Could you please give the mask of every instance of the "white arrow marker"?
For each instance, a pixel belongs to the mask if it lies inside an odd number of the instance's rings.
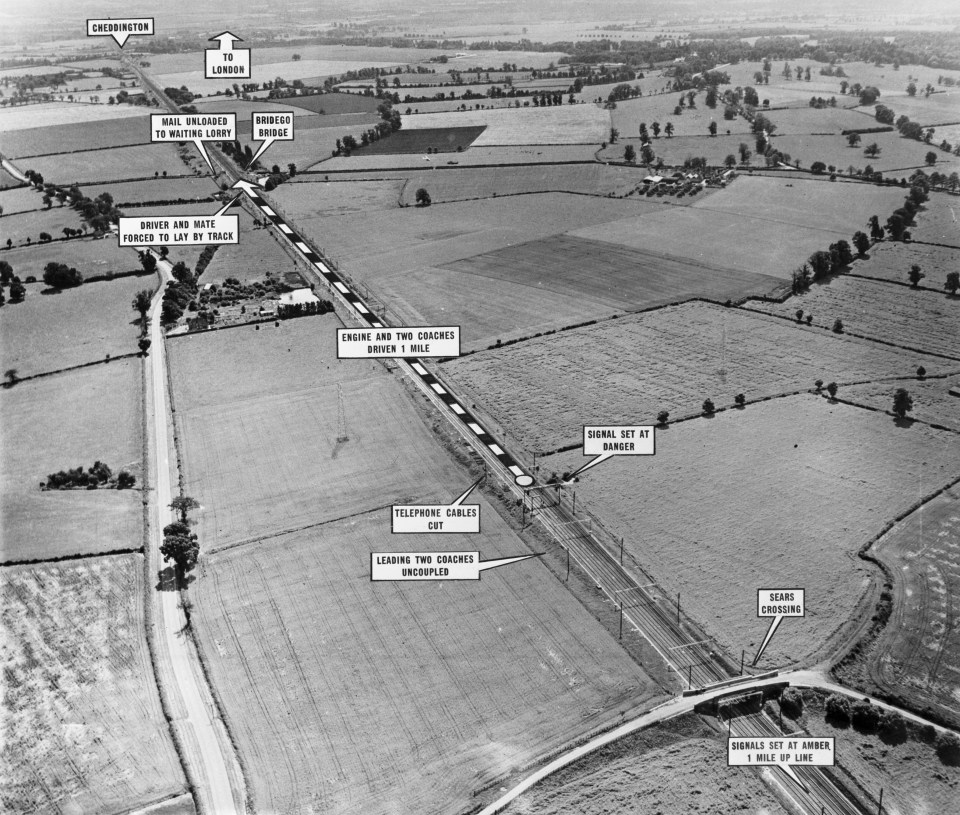
[[[244,41],[240,38],[228,31],[209,38],[211,42],[218,42],[219,48],[205,50],[205,79],[222,79],[229,83],[237,79],[251,79],[251,66],[250,49],[233,49],[233,43]]]

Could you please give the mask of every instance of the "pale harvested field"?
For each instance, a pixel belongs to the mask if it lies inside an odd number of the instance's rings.
[[[74,183],[91,183],[153,177],[155,172],[167,172],[168,176],[191,176],[195,174],[179,157],[176,144],[144,144],[113,149],[44,156],[31,159],[29,163],[30,167],[43,175],[46,182],[68,185]]]
[[[903,193],[898,189],[835,184],[824,181],[759,177],[741,177],[725,189],[703,198],[697,197],[688,208],[661,208],[658,212],[573,230],[571,235],[684,258],[717,266],[772,275],[789,280],[791,272],[813,253],[842,238],[849,242],[853,233],[862,228],[871,214],[891,212],[902,203]]]
[[[800,158],[802,168],[807,169],[816,161],[835,166],[845,173],[850,166],[862,170],[869,165],[876,171],[899,178],[909,178],[913,168],[922,168],[925,172],[929,170],[925,162],[925,155],[932,147],[916,140],[903,138],[896,132],[881,133],[863,134],[861,144],[857,147],[850,147],[845,137],[838,135],[774,135],[772,143],[777,150],[790,155],[792,161]],[[881,149],[881,154],[873,158],[865,154],[864,148],[875,142]],[[949,162],[950,156],[935,149],[939,161]],[[944,167],[933,167],[940,170]]]
[[[148,180],[111,184],[95,184],[88,187],[81,185],[81,191],[92,199],[104,192],[111,194],[116,205],[122,208],[129,203],[134,205],[154,201],[173,201],[183,199],[204,199],[219,191],[218,185],[209,177],[198,177],[155,179],[151,176]],[[209,205],[211,213],[223,206],[212,201]],[[137,211],[124,214],[137,215]],[[188,169],[181,164],[185,173]]]
[[[960,202],[956,197],[936,194],[925,204],[925,209],[916,218],[916,225],[910,228],[914,240],[945,244],[951,246],[960,247]]]
[[[894,110],[896,116],[905,115],[924,126],[934,126],[938,124],[957,123],[960,119],[960,91],[956,87],[944,90],[945,86],[940,86],[939,90],[944,91],[925,97],[920,93],[913,97],[906,95],[907,79],[903,76],[899,94],[882,96],[878,102]],[[911,72],[915,74],[914,68],[918,66],[910,66]],[[918,88],[922,88],[924,84],[918,84]],[[936,86],[935,78],[931,83]]]
[[[17,163],[22,169],[31,167],[28,157],[61,153],[66,151],[118,147],[149,142],[149,118],[145,116],[128,116],[105,123],[100,121],[72,124],[55,124],[18,130],[4,133],[1,140],[4,152],[18,158]]]
[[[448,169],[438,173],[430,171],[410,174],[403,196],[404,203],[414,206],[416,190],[421,187],[427,188],[434,203],[480,198],[491,198],[517,194],[558,191],[604,196],[613,194],[619,197],[637,188],[647,174],[644,168],[611,167],[595,164],[591,165],[566,165],[472,169]]]
[[[526,164],[547,163],[560,161],[593,163],[598,145],[593,144],[567,145],[539,145],[479,146],[475,144],[463,153],[451,157],[447,155],[425,157],[406,155],[363,155],[362,151],[347,157],[332,157],[310,168],[314,172],[331,172],[338,170],[388,170],[400,167],[418,169],[438,164],[442,166],[476,166],[499,165],[506,163]]]
[[[752,136],[741,134],[726,135],[723,129],[719,130],[720,135],[711,138],[704,127],[704,132],[694,135],[666,138],[661,134],[660,138],[651,140],[651,147],[654,151],[655,159],[662,159],[667,166],[682,166],[687,158],[706,157],[708,165],[715,167],[723,166],[727,156],[733,154],[738,160],[738,168],[742,166],[739,162],[739,143],[747,143],[752,152],[754,148]],[[637,156],[640,157],[641,145],[639,138],[635,136],[628,138],[621,136],[620,140],[600,151],[598,156],[602,161],[623,162],[625,149],[628,144],[633,146]],[[748,161],[749,166],[764,167],[764,157],[753,154]],[[643,175],[648,174],[638,158],[638,165],[643,171]]]
[[[15,213],[39,210],[43,208],[42,193],[31,187],[22,186],[0,191],[0,204],[3,208],[5,218]],[[3,175],[13,183],[19,184],[20,182],[7,174]],[[5,248],[5,239],[3,244]]]
[[[142,591],[143,564],[139,554],[99,558],[71,564],[4,568],[0,574],[5,635],[2,658],[5,679],[4,720],[5,745],[1,762],[0,802],[7,812],[125,812],[184,790],[185,783],[162,712],[143,632]]]
[[[299,118],[315,116],[316,112],[282,102],[262,100],[251,101],[239,100],[233,97],[214,97],[199,98],[194,102],[200,113],[230,112],[237,114],[237,122],[238,130],[249,133],[251,126],[251,117],[254,112],[290,113]],[[302,123],[297,121],[295,128]]]
[[[210,283],[220,284],[228,278],[235,278],[244,283],[265,279],[267,271],[282,279],[284,273],[295,269],[295,263],[280,245],[274,231],[264,228],[254,228],[251,218],[243,211],[240,217],[241,243],[233,245],[224,245],[219,248],[200,278],[200,285],[204,286]]]
[[[473,805],[472,791],[586,731],[616,721],[621,710],[650,706],[660,691],[538,560],[528,561],[488,573],[479,583],[371,583],[368,578],[371,551],[461,550],[479,546],[485,559],[528,551],[480,496],[484,540],[449,535],[442,543],[426,536],[390,536],[387,510],[369,513],[210,557],[195,588],[200,632],[248,770],[247,783],[258,811],[290,812],[310,808],[327,813],[461,812]],[[407,461],[401,465],[412,489],[423,497],[445,493],[464,479],[428,436],[419,438],[430,467]],[[363,490],[371,503],[383,496],[368,481]],[[393,408],[419,423],[400,398]],[[358,431],[366,436],[374,429],[364,421]]]
[[[439,128],[484,125],[488,127],[474,143],[478,146],[548,144],[598,144],[610,138],[610,113],[594,105],[564,105],[559,107],[480,110],[426,114],[406,118],[403,125],[407,129]]]
[[[393,178],[381,180],[354,180],[350,177],[333,176],[331,181],[319,181],[311,176],[309,181],[286,183],[271,192],[271,197],[285,211],[296,217],[326,217],[397,208],[401,191],[406,183],[404,178]]]
[[[51,209],[28,212],[17,215],[4,216],[2,220],[3,228],[2,233],[3,239],[0,243],[5,247],[7,239],[12,239],[14,246],[25,245],[28,236],[33,245],[38,244],[40,232],[46,232],[56,238],[63,238],[62,228],[67,227],[79,230],[83,222],[78,212],[68,207],[61,207],[54,205]]]
[[[829,134],[840,135],[843,130],[870,128],[881,126],[876,120],[872,111],[862,108],[851,110],[839,106],[842,99],[837,89],[838,107],[814,108],[809,107],[775,110],[765,114],[776,127],[774,136],[782,136],[792,134]],[[874,140],[874,136],[883,134],[863,134],[864,145]],[[832,93],[823,97],[828,100],[836,94]],[[821,96],[824,94],[811,93],[812,96]],[[847,137],[843,137],[845,145]]]
[[[954,248],[928,245],[914,242],[909,243],[885,241],[873,245],[868,252],[868,258],[858,260],[851,268],[852,273],[882,280],[909,283],[909,269],[914,264],[919,265],[926,276],[919,285],[940,288],[945,284],[947,273],[960,269],[960,246]],[[922,220],[925,214],[921,213],[917,220]]]
[[[27,560],[139,547],[142,543],[142,510],[140,490],[102,490],[40,491],[39,485],[50,473],[102,460],[116,472],[124,467],[136,475],[138,489],[141,485],[140,361],[124,360],[0,389],[0,403],[4,418],[1,466],[3,492],[0,511],[3,544],[0,548],[0,561]]]
[[[808,661],[825,649],[851,615],[869,580],[881,574],[855,556],[857,549],[918,498],[916,489],[904,490],[904,484],[928,484],[931,490],[955,477],[960,468],[960,437],[918,424],[902,429],[888,416],[805,394],[767,402],[676,425],[659,436],[656,455],[639,462],[617,457],[585,475],[577,486],[578,497],[615,536],[625,536],[627,549],[668,594],[682,592],[686,611],[730,654],[756,651],[770,622],[756,616],[756,588],[785,586],[806,588],[806,617],[787,620],[766,650],[760,667]],[[586,461],[579,450],[543,459],[543,469],[571,470]],[[741,590],[731,592],[729,575],[736,574]]]
[[[41,281],[45,266],[52,261],[64,263],[77,268],[85,278],[112,272],[117,273],[142,269],[136,254],[131,248],[119,248],[116,238],[95,239],[91,237],[47,244],[17,247],[0,253],[0,258],[12,266],[15,274],[23,280],[32,275]],[[144,287],[156,286],[155,278],[144,278]]]
[[[139,314],[132,309],[131,303],[136,293],[143,289],[156,290],[157,277],[136,276],[110,281],[86,283],[79,287],[50,294],[41,294],[47,287],[41,282],[26,285],[27,293],[25,300],[18,304],[7,303],[0,312],[0,341],[4,349],[4,366],[17,368],[21,377],[103,359],[107,356],[136,352],[139,335]]]
[[[67,123],[82,124],[95,121],[107,126],[113,120],[128,118],[144,118],[149,111],[145,106],[93,104],[78,104],[67,102],[51,102],[45,103],[0,108],[0,133],[30,128],[60,125]]]
[[[597,324],[444,363],[444,372],[478,398],[495,421],[507,427],[529,452],[544,452],[580,442],[583,425],[595,422],[633,424],[653,423],[659,410],[668,410],[674,418],[699,414],[703,400],[710,397],[718,407],[732,405],[735,394],[742,392],[749,399],[812,388],[816,380],[843,382],[912,375],[921,363],[934,373],[930,358],[808,328],[744,311],[701,303],[689,303]]]
[[[589,224],[598,224],[652,211],[659,207],[634,199],[589,199],[589,207],[581,196],[549,193],[496,200],[454,203],[423,208],[415,207],[326,218],[293,216],[308,235],[343,261],[348,272],[375,286],[377,279],[387,274],[430,266],[442,266],[452,261],[550,235],[554,235]]]
[[[774,314],[791,317],[798,308],[814,315],[812,324],[831,329],[836,319],[841,319],[845,331],[926,352],[932,352],[960,359],[960,298],[926,290],[913,290],[883,282],[841,276],[826,283],[814,285],[808,292],[782,303],[750,302],[750,307]]]
[[[944,378],[879,383],[845,386],[839,396],[844,400],[890,412],[892,408],[894,392],[901,387],[907,389],[913,399],[913,409],[908,415],[914,419],[947,427],[960,433],[960,398],[949,393],[950,389],[960,387],[960,377],[952,376]],[[960,363],[951,367],[947,362],[948,367],[953,371],[960,371]]]
[[[726,747],[721,737],[697,716],[690,714],[630,736],[591,755],[543,781],[521,796],[504,811],[509,815],[557,815],[574,812],[589,815],[664,813],[668,815],[695,813],[702,815],[728,815],[732,812],[743,811],[760,815],[787,815],[755,769],[727,767]]]

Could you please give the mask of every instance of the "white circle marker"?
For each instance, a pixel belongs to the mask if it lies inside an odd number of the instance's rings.
[[[528,475],[519,475],[521,476],[516,476],[515,480],[516,484],[523,487],[527,487],[532,485],[534,481],[533,477]]]

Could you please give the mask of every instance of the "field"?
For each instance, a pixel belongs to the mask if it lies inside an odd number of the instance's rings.
[[[868,252],[868,259],[860,260],[853,265],[851,271],[857,274],[881,280],[909,283],[909,268],[914,264],[919,265],[926,276],[919,284],[942,290],[947,274],[960,268],[960,247],[952,248],[914,243],[884,241],[873,245]],[[922,220],[925,216],[921,213],[918,220]]]
[[[501,166],[505,164],[531,164],[565,162],[594,163],[597,146],[589,144],[573,145],[539,145],[489,146],[479,147],[474,144],[468,151],[455,157],[447,156],[438,157],[435,161],[438,165],[487,166]],[[360,169],[372,172],[394,170],[401,168],[418,170],[432,165],[423,164],[424,160],[434,160],[430,157],[363,156],[361,152],[348,157],[331,158],[309,169],[317,172],[354,171]]]
[[[4,152],[16,158],[55,154],[73,150],[89,150],[149,143],[149,118],[145,116],[132,116],[110,121],[108,125],[102,121],[72,124],[53,124],[3,133]],[[21,169],[30,168],[30,162],[18,160]]]
[[[238,132],[249,133],[251,128],[251,120],[253,112],[262,113],[291,113],[299,119],[316,115],[314,111],[307,110],[300,106],[290,104],[286,100],[279,102],[261,100],[253,101],[239,100],[233,97],[218,97],[214,96],[197,99],[194,103],[202,114],[228,112],[237,114],[237,124]],[[303,123],[298,121],[295,128]]]
[[[11,239],[14,246],[26,243],[27,237],[31,239],[32,244],[36,245],[41,232],[46,232],[53,237],[63,238],[62,228],[67,227],[78,229],[83,225],[81,218],[78,212],[68,207],[53,206],[50,210],[33,211],[18,215],[3,216],[3,246],[5,247],[7,239]]]
[[[579,443],[583,423],[600,422],[631,424],[653,423],[659,410],[668,410],[673,418],[698,415],[704,398],[711,398],[718,407],[732,405],[735,394],[743,392],[749,400],[812,388],[816,379],[841,383],[912,375],[921,363],[932,373],[931,359],[745,312],[702,303],[688,303],[604,322],[443,363],[444,373],[482,400],[482,406],[499,425],[507,427],[528,452],[544,452]]]
[[[960,413],[957,397],[950,394],[950,389],[960,387],[960,376],[949,376],[941,378],[882,383],[878,382],[844,387],[842,394],[837,394],[844,400],[892,413],[893,394],[899,386],[907,389],[913,399],[913,408],[909,415],[913,419],[942,426],[960,433]],[[960,370],[960,365],[951,367],[954,372]]]
[[[727,815],[732,812],[743,811],[765,815],[787,815],[772,793],[762,782],[758,773],[750,769],[727,767],[724,741],[696,715],[690,714],[638,732],[596,752],[545,780],[520,797],[505,810],[506,815],[557,815],[574,812],[584,815],[606,815],[610,813],[697,813],[701,815]]]
[[[684,107],[682,115],[674,116],[674,109],[679,103],[679,93],[648,95],[616,103],[618,107],[610,113],[613,127],[619,129],[621,137],[637,137],[641,121],[649,128],[655,120],[663,127],[672,122],[675,136],[707,135],[709,122],[716,121],[720,134],[729,130],[734,134],[750,134],[750,123],[741,117],[726,121],[722,102],[714,109],[707,107],[704,101],[705,95],[701,92],[697,94],[695,108]],[[584,87],[583,96],[592,97],[596,93],[589,87]]]
[[[179,158],[176,144],[146,144],[112,149],[51,155],[29,159],[29,167],[42,174],[47,182],[62,184],[102,182],[154,177],[155,173],[166,173],[170,176],[191,176],[196,173]]]
[[[701,262],[709,258],[709,265],[760,273],[788,279],[791,272],[814,252],[841,238],[849,241],[854,231],[861,229],[871,214],[892,212],[902,201],[902,192],[898,189],[839,184],[810,180],[790,180],[761,177],[741,177],[725,189],[695,201],[691,206],[682,208],[661,208],[658,212],[573,230],[572,235]]]
[[[27,294],[23,303],[7,304],[0,313],[0,337],[5,347],[5,366],[17,368],[21,377],[103,359],[107,355],[137,352],[138,327],[139,315],[130,307],[134,296],[141,289],[156,289],[156,277],[136,276],[110,281],[87,283],[77,288],[64,290],[58,293],[43,294],[46,287],[42,282],[26,284]]]
[[[667,166],[682,166],[686,159],[693,157],[705,157],[709,166],[718,167],[723,165],[728,155],[734,155],[738,162],[738,167],[743,166],[739,161],[739,145],[746,142],[752,152],[754,147],[752,136],[741,134],[725,135],[723,130],[718,131],[722,134],[711,138],[705,129],[702,134],[667,138],[662,135],[657,139],[652,139],[650,143],[656,159],[662,159]],[[603,161],[623,162],[626,145],[631,145],[639,158],[641,151],[641,143],[638,137],[626,138],[622,136],[617,143],[609,145],[598,153],[598,158]],[[765,163],[763,156],[754,154],[747,160],[750,166],[763,167]]]
[[[135,252],[129,248],[120,248],[115,238],[108,237],[103,239],[86,238],[46,244],[36,244],[29,247],[17,247],[0,253],[0,258],[12,266],[15,274],[23,280],[32,275],[41,281],[45,266],[52,261],[61,262],[77,268],[85,278],[97,275],[142,270]],[[144,279],[144,286],[155,285],[154,279]]]
[[[576,489],[585,509],[595,513],[614,536],[625,536],[627,549],[668,594],[682,591],[687,612],[730,654],[756,651],[769,623],[756,616],[756,588],[788,585],[806,588],[806,618],[786,621],[759,662],[761,668],[792,662],[810,662],[825,651],[847,623],[867,585],[880,572],[855,557],[856,549],[919,497],[902,485],[923,483],[930,491],[954,478],[960,464],[960,440],[955,434],[922,426],[900,427],[888,416],[805,394],[766,402],[680,424],[659,435],[656,456],[639,462],[619,457],[584,475]],[[542,459],[542,470],[571,471],[586,461],[579,450]],[[583,421],[612,422],[612,417],[588,415]],[[736,575],[736,590],[731,590],[731,575]]]
[[[144,106],[93,104],[84,104],[65,102],[44,103],[0,108],[0,132],[14,131],[24,129],[63,125],[67,123],[79,125],[90,122],[104,123],[123,118],[144,118],[149,111]]]
[[[464,126],[432,129],[414,129],[397,131],[388,137],[359,148],[355,152],[371,155],[396,154],[421,154],[430,149],[434,152],[461,152],[469,147],[485,130],[485,126]]]
[[[808,135],[815,134],[831,134],[839,136],[843,130],[860,129],[881,126],[876,120],[871,111],[863,108],[852,110],[840,107],[814,108],[808,106],[803,108],[783,109],[771,111],[766,115],[776,127],[775,136],[794,134]],[[875,134],[863,134],[864,144],[873,140]]]
[[[400,176],[369,180],[355,180],[353,176],[346,178],[334,176],[332,181],[318,181],[311,177],[297,177],[302,179],[283,184],[272,192],[271,196],[282,209],[297,213],[298,218],[302,216],[326,217],[377,210],[397,208],[400,193],[406,182],[404,178]]]
[[[183,791],[185,783],[162,713],[143,633],[142,591],[143,565],[139,554],[99,558],[71,564],[3,568],[0,575],[5,635],[2,656],[5,685],[4,745],[1,776],[0,803],[7,812],[124,812]]]
[[[478,146],[533,144],[599,144],[609,138],[610,121],[609,112],[592,105],[566,105],[558,107],[480,110],[424,114],[404,119],[404,130],[475,126],[486,126],[486,131],[474,142]]]
[[[29,212],[41,209],[44,206],[42,200],[43,193],[32,187],[18,186],[13,188],[0,191],[0,204],[3,208],[4,217],[20,212]],[[19,181],[4,173],[7,177],[19,185]]]
[[[960,721],[960,700],[957,695],[957,676],[960,671],[960,654],[956,603],[960,574],[957,558],[958,538],[960,531],[960,492],[954,487],[929,503],[896,526],[875,545],[874,552],[896,574],[894,611],[879,640],[868,656],[870,677],[875,683],[920,707],[928,706],[955,723]]]
[[[956,88],[925,97],[919,92],[914,98],[905,94],[906,81],[904,77],[904,91],[898,95],[881,95],[880,102],[893,110],[897,116],[906,115],[910,119],[924,126],[935,126],[939,124],[953,124],[960,121],[960,92]]]
[[[841,276],[822,284],[816,284],[805,294],[792,298],[781,304],[775,303],[752,302],[749,307],[773,314],[792,317],[798,308],[814,315],[813,325],[831,329],[837,319],[842,320],[844,331],[893,343],[916,350],[944,355],[960,361],[960,298],[925,290],[913,290],[883,282]],[[928,281],[927,285],[935,285],[937,281]],[[931,374],[935,369],[927,366]]]
[[[878,789],[884,788],[883,811],[900,815],[926,815],[949,812],[954,809],[957,796],[957,769],[944,764],[936,754],[933,744],[925,740],[915,727],[909,727],[907,741],[890,740],[874,733],[866,733],[853,727],[839,729],[825,722],[823,694],[804,691],[804,712],[800,720],[803,726],[811,735],[836,737],[838,763],[863,790],[869,791],[875,806]]]
[[[138,488],[141,481],[140,363],[136,360],[124,360],[21,384],[0,390],[4,419],[4,443],[1,461],[3,486],[0,561],[29,560],[140,547],[142,543],[142,514],[140,490],[104,490],[40,491],[39,484],[52,472],[79,466],[89,467],[98,459],[108,464],[115,473],[124,468],[136,475]]]
[[[643,168],[623,168],[595,164],[591,165],[572,165],[470,169],[447,169],[439,173],[428,171],[410,174],[409,181],[404,190],[404,203],[415,204],[415,191],[421,187],[427,188],[434,203],[530,193],[562,191],[605,196],[611,193],[620,196],[635,190],[647,173]]]
[[[183,178],[153,179],[113,184],[94,184],[89,187],[80,187],[83,193],[92,198],[104,192],[110,193],[113,197],[116,205],[122,208],[126,205],[135,205],[152,201],[167,201],[183,199],[207,199],[220,189],[210,177],[190,177]],[[213,201],[209,206],[213,212],[220,207]],[[140,213],[130,212],[124,214],[135,215]],[[184,171],[188,170],[181,165]]]
[[[370,551],[421,551],[437,543],[424,536],[390,536],[386,510],[379,510],[212,556],[197,586],[198,625],[250,773],[247,779],[258,811],[291,811],[308,803],[327,813],[460,812],[471,804],[471,791],[590,728],[615,721],[621,711],[648,704],[659,693],[644,674],[541,564],[533,560],[491,573],[477,583],[378,585],[367,580]],[[461,481],[427,436],[423,461],[396,460],[419,499],[435,494],[441,478]],[[483,557],[492,558],[527,551],[485,500],[482,505]],[[455,536],[443,542],[441,549],[467,549],[478,544]],[[388,496],[357,485],[372,502]],[[358,432],[367,438],[373,429],[365,420]],[[410,411],[400,397],[392,409]]]
[[[915,140],[903,138],[896,132],[862,134],[860,147],[850,147],[845,137],[837,135],[785,135],[775,134],[771,142],[777,150],[790,155],[792,161],[800,158],[802,167],[807,169],[816,161],[835,166],[845,173],[850,166],[861,170],[868,166],[887,175],[894,174],[896,178],[909,177],[913,168],[928,170],[924,157],[931,147]],[[882,149],[880,155],[873,157],[867,156],[864,151],[865,147],[874,142]],[[936,150],[939,162],[948,163],[951,157]],[[942,171],[944,167],[936,167]]]
[[[306,112],[329,115],[367,113],[372,113],[376,111],[379,99],[348,94],[335,94],[317,94],[299,97],[292,97],[284,100],[284,104],[294,107]]]
[[[916,218],[916,225],[910,230],[915,241],[925,241],[944,244],[955,247],[960,247],[960,205],[954,197],[940,195],[935,195],[924,205],[925,209]]]
[[[220,284],[226,279],[231,277],[245,283],[264,279],[267,272],[280,277],[287,271],[295,268],[294,262],[280,246],[273,230],[254,228],[250,218],[244,211],[240,216],[241,244],[221,246],[201,276],[200,285],[204,286],[210,283]]]

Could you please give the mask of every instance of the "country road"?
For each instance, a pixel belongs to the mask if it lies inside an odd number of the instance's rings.
[[[242,778],[223,726],[219,720],[191,638],[185,631],[186,619],[181,603],[181,593],[175,589],[170,571],[164,568],[159,551],[163,536],[162,529],[176,518],[169,506],[173,496],[171,473],[166,363],[161,311],[163,289],[171,277],[172,263],[158,258],[161,285],[153,300],[150,312],[150,351],[146,360],[149,386],[148,411],[152,416],[152,433],[154,468],[154,489],[152,493],[150,546],[147,555],[151,560],[151,572],[159,576],[159,587],[152,593],[158,669],[162,686],[166,693],[185,759],[194,777],[195,794],[202,815],[227,815],[244,812],[245,795],[242,786]]]

